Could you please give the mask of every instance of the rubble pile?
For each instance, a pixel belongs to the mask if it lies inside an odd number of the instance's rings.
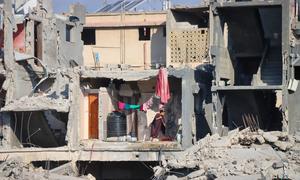
[[[91,175],[90,174],[86,176],[78,177],[70,175],[66,175],[63,173],[54,173],[50,171],[52,170],[46,170],[42,168],[41,167],[37,168],[30,163],[26,163],[19,158],[10,158],[12,159],[7,159],[7,160],[0,164],[0,179],[3,180],[55,180],[95,180],[95,178]]]
[[[209,135],[199,141],[192,147],[181,153],[175,153],[170,156],[164,156],[163,159],[162,166],[154,168],[156,179],[232,179],[236,178],[263,179],[271,179],[275,178],[286,179],[296,179],[300,177],[300,147],[295,137],[289,135],[285,132],[276,131],[270,132],[265,132],[261,130],[251,132],[248,128],[241,131],[237,129],[232,131],[225,137],[221,137],[217,134],[211,136]]]

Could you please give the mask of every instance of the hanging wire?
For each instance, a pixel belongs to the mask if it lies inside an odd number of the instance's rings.
[[[16,112],[14,112],[15,122],[14,132],[16,135],[17,122],[17,117]]]
[[[28,134],[27,139],[27,143],[31,143],[30,136],[30,124],[32,113],[33,112],[30,112],[27,123],[27,136]]]
[[[23,142],[22,138],[23,134],[22,136],[23,130],[23,124],[24,116],[24,112],[22,112],[21,122],[20,133],[20,140],[22,145],[22,140]]]
[[[38,129],[34,132],[28,137],[27,138],[26,142],[27,141],[28,142],[28,139],[40,131],[41,129],[40,128]],[[33,143],[25,143],[27,144],[31,144]]]

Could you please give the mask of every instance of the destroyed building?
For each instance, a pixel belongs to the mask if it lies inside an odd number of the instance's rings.
[[[190,161],[185,165],[179,164],[183,155],[199,157],[214,158],[200,153],[214,146],[219,147],[218,141],[228,141],[217,137],[229,135],[231,144],[253,144],[254,140],[245,138],[248,130],[256,132],[255,138],[279,146],[269,138],[272,134],[265,134],[257,130],[272,131],[276,130],[295,135],[299,130],[297,105],[298,95],[298,66],[299,6],[299,1],[288,0],[211,1],[195,7],[177,7],[163,12],[100,12],[87,14],[84,6],[77,4],[70,6],[70,12],[62,14],[53,13],[51,0],[21,1],[4,0],[1,10],[1,93],[1,141],[0,158],[4,160],[9,156],[20,157],[23,161],[56,167],[70,161],[84,176],[91,172],[96,178],[111,179],[118,178],[133,179],[145,178],[144,169],[162,162],[168,167],[186,169],[195,168]],[[153,121],[164,117],[162,137],[153,127]],[[290,141],[288,134],[277,134],[277,139]],[[232,137],[232,130],[237,128],[246,129]],[[169,90],[166,94],[162,84]],[[207,134],[215,135],[208,139]],[[280,149],[286,151],[288,146],[284,147]],[[135,168],[138,172],[133,172],[131,167]],[[66,165],[61,169],[67,169]]]
[[[193,107],[183,105],[193,102],[193,92],[197,93],[198,87],[194,80],[194,71],[191,67],[179,66],[166,61],[166,12],[133,13],[89,14],[85,19],[85,9],[80,5],[71,6],[70,12],[63,15],[53,14],[50,1],[36,1],[36,4],[24,4],[19,8],[10,1],[4,1],[3,10],[4,55],[3,66],[3,105],[1,110],[3,130],[2,135],[2,143],[4,148],[1,154],[4,158],[8,153],[24,158],[26,162],[64,161],[84,162],[88,161],[99,162],[117,161],[148,162],[155,162],[159,161],[161,151],[179,151],[192,145],[194,131]],[[169,82],[170,95],[164,105],[165,116],[168,123],[165,128],[166,139],[162,141],[151,141],[151,132],[150,124],[161,108],[160,98],[155,96],[155,87],[160,68]],[[125,116],[126,121],[122,136],[116,136],[109,130],[107,118],[111,113],[120,109],[120,104],[145,104],[149,102],[156,105],[149,105],[147,111],[137,109],[121,111]],[[179,130],[182,137],[177,138]],[[177,68],[162,68],[173,66]],[[12,6],[14,11],[10,12]]]

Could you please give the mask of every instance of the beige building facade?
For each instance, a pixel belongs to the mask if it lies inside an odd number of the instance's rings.
[[[85,28],[82,38],[85,44],[83,53],[84,57],[84,65],[88,67],[103,68],[108,67],[108,65],[124,65],[131,68],[140,69],[149,69],[157,67],[160,65],[166,65],[166,30],[165,26],[166,22],[166,12],[131,12],[129,13],[105,13],[91,14],[87,15]]]

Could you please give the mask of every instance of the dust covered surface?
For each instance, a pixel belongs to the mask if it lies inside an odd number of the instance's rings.
[[[277,131],[269,132],[264,132],[260,130],[253,132],[248,128],[241,131],[237,129],[232,131],[225,137],[221,137],[217,134],[212,136],[208,135],[199,141],[192,147],[180,153],[175,153],[171,155],[164,155],[161,166],[154,167],[154,179],[234,179],[298,179],[300,176],[300,143],[300,137],[296,136],[291,136],[284,132]]]

